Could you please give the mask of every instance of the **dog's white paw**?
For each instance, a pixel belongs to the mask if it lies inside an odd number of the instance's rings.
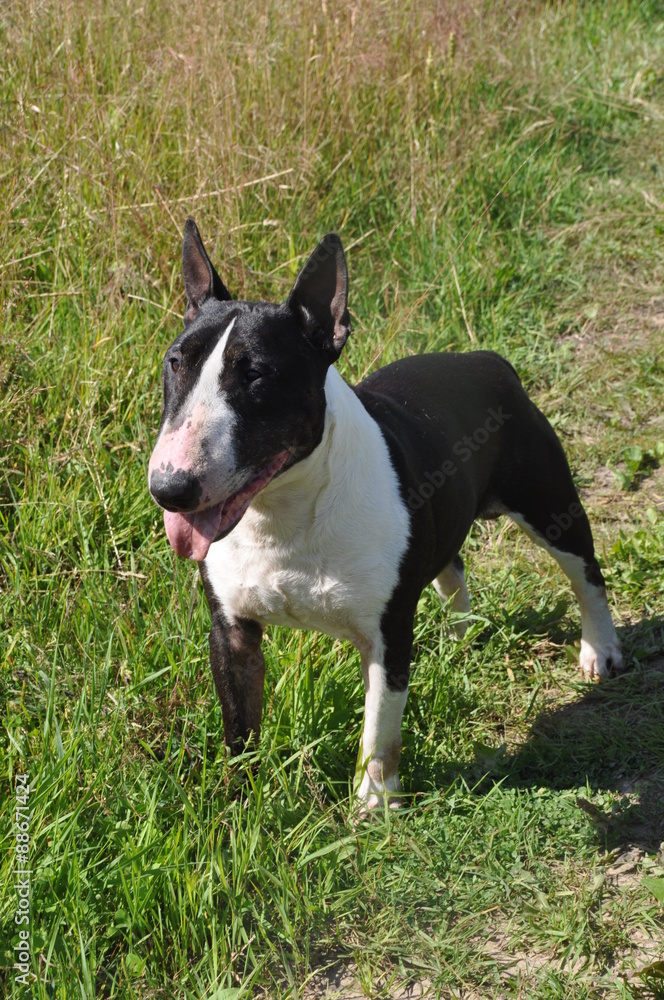
[[[581,639],[580,666],[586,680],[598,682],[603,678],[614,676],[624,671],[624,661],[620,647],[617,642],[611,642],[595,647],[590,642]]]
[[[470,622],[467,620],[460,619],[453,622],[453,627],[455,632],[458,639],[463,639],[467,631],[470,626]]]
[[[400,795],[402,788],[398,774],[394,774],[383,781],[373,779],[370,773],[371,763],[375,765],[376,761],[369,763],[364,775],[356,796],[358,808],[357,816],[359,820],[367,818],[374,810],[383,810],[387,798],[388,809],[397,809],[403,804]]]
[[[385,803],[385,795],[372,794],[366,800],[358,801],[357,821],[367,820],[374,812],[377,815],[382,814]],[[387,805],[390,810],[398,810],[403,804],[401,797],[394,794],[387,795]]]

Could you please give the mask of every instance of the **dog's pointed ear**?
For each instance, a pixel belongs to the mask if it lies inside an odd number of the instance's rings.
[[[306,323],[308,340],[316,346],[332,356],[333,361],[337,359],[351,331],[350,317],[347,306],[348,286],[348,276],[345,256],[340,238],[336,233],[328,233],[320,242],[300,273],[290,294],[287,304],[295,311],[299,311]]]
[[[231,300],[231,296],[217,273],[206,252],[194,219],[188,218],[185,224],[182,253],[183,273],[187,302],[184,318],[185,326],[194,319],[204,301],[211,297],[221,301]]]

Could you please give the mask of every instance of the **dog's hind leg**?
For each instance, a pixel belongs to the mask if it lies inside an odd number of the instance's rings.
[[[562,447],[547,422],[544,436],[520,483],[515,479],[506,492],[507,512],[531,538],[553,556],[569,579],[580,606],[582,625],[580,665],[588,679],[597,679],[620,672],[623,668],[623,659],[619,642],[608,605],[604,579],[595,555],[591,528],[575,487]]]
[[[470,609],[470,601],[465,579],[463,559],[457,554],[451,562],[447,565],[433,582],[434,588],[443,601],[452,597],[452,611],[459,613],[468,613]],[[462,638],[468,627],[468,621],[459,621],[454,626],[458,636]]]
[[[569,538],[553,544],[546,536],[546,527],[542,531],[517,514],[511,513],[512,517],[533,540],[553,556],[569,579],[580,606],[582,626],[580,665],[587,679],[596,680],[619,673],[624,667],[620,645],[609,609],[603,575],[591,547],[579,546]],[[586,535],[592,545],[589,525],[582,505],[577,503],[579,513],[567,515],[578,519],[584,523],[575,525],[575,535]]]

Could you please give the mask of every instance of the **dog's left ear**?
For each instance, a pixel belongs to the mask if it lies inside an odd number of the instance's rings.
[[[301,313],[306,321],[308,338],[315,346],[331,355],[333,360],[337,359],[351,331],[350,317],[347,306],[348,278],[346,261],[340,238],[336,233],[328,233],[320,242],[300,273],[290,294],[288,304],[292,309]]]
[[[187,305],[184,320],[185,326],[194,319],[204,301],[211,297],[221,301],[231,301],[231,296],[217,273],[206,252],[196,224],[192,218],[187,218],[185,225],[182,253],[183,274],[187,300]]]

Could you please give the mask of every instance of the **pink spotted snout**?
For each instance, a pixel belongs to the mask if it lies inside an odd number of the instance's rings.
[[[174,427],[166,424],[160,434],[150,459],[148,476],[150,492],[159,505],[169,511],[193,511],[213,501],[206,488],[206,473],[204,456],[206,448],[205,420],[202,406],[198,406],[186,419]]]

